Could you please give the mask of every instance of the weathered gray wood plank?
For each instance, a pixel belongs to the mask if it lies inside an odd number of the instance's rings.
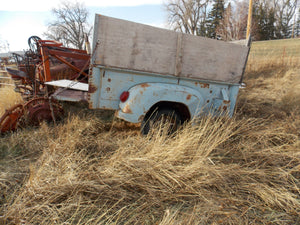
[[[248,47],[229,43],[221,41],[200,37],[185,34],[184,37],[183,51],[182,76],[189,77],[197,78],[201,78],[209,80],[221,81],[233,83],[239,83],[242,74],[245,62],[248,52]]]
[[[129,69],[160,73],[165,74],[174,74],[176,52],[177,34],[172,32],[165,32],[165,30],[153,27],[122,20],[100,16],[98,27],[98,35],[97,39],[100,40],[100,45],[97,50],[96,63],[102,65]]]
[[[100,15],[96,15],[96,28],[94,37],[101,42],[96,52],[95,63],[103,66],[120,68],[155,73],[186,77],[234,83],[238,83],[242,75],[244,66],[248,51],[248,47],[200,37],[185,34],[181,34],[173,31],[113,18]]]

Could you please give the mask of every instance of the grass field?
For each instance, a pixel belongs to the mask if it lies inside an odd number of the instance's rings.
[[[139,130],[136,126],[114,119],[110,121],[102,119],[103,111],[90,111],[81,106],[56,126],[44,124],[39,128],[28,128],[0,137],[0,224],[158,224],[162,225],[177,224],[300,224],[300,74],[299,39],[282,41],[258,42],[253,44],[245,75],[246,88],[240,90],[235,116],[231,119],[203,118],[199,121],[194,121],[194,125],[188,124],[173,137],[168,137],[159,135],[146,138],[139,135]],[[5,99],[1,97],[1,101],[18,98],[12,91]],[[2,112],[9,103],[0,104]],[[8,91],[0,89],[1,96]]]
[[[259,70],[265,67],[269,68],[273,66],[281,67],[285,67],[287,66],[292,67],[296,67],[299,65],[300,57],[300,39],[284,39],[286,40],[265,41],[255,42],[252,44],[252,48],[249,60],[251,62],[248,66],[248,70]]]
[[[261,56],[265,57],[267,55],[271,53],[275,56],[283,56],[297,58],[299,59],[300,55],[300,39],[287,39],[283,40],[265,41],[253,42],[252,46],[253,48],[251,54],[255,57]]]

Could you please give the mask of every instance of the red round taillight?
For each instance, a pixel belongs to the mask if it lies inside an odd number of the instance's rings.
[[[125,102],[128,98],[129,96],[129,92],[128,91],[124,91],[120,96],[120,98],[121,102]]]

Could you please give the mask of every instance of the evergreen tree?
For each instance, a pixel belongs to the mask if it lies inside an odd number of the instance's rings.
[[[218,38],[216,30],[220,23],[220,21],[222,21],[225,9],[224,4],[224,0],[214,0],[213,6],[212,9],[209,14],[208,17],[206,24],[207,26],[207,32],[206,36],[212,38],[216,39]]]
[[[262,3],[257,4],[259,5],[254,6],[254,19],[256,23],[256,35],[255,35],[257,40],[266,40],[275,39],[275,29],[276,31],[275,24],[275,20],[276,22],[275,16],[275,12],[274,8],[268,7]]]
[[[198,31],[197,33],[199,33],[196,35],[206,37],[207,35],[207,30],[206,21],[201,21],[199,26]]]
[[[258,40],[280,39],[285,38],[290,38],[292,34],[293,26],[293,18],[294,18],[297,6],[297,0],[274,0],[270,1],[262,0],[257,0],[254,9],[254,18],[256,34],[255,37]],[[296,31],[296,27],[294,27]]]
[[[224,11],[223,18],[220,22],[216,30],[217,34],[217,36],[220,36],[220,40],[221,39],[225,41],[229,41],[233,40],[233,26],[232,21],[233,23],[232,16],[232,9],[230,1],[227,7],[226,7]]]

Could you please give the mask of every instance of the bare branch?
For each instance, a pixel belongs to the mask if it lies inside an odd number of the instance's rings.
[[[169,0],[165,6],[166,11],[168,12],[168,20],[169,24],[172,29],[186,33],[197,35],[200,34],[199,30],[200,26],[206,19],[206,15],[208,4],[211,0]]]
[[[65,46],[70,47],[74,47],[79,49],[83,49],[84,45],[84,38],[85,32],[89,36],[91,33],[92,28],[87,22],[88,16],[88,12],[84,5],[78,2],[72,2],[64,1],[59,8],[54,8],[52,11],[56,18],[56,20],[52,22],[48,25],[48,31],[44,34],[49,38],[62,42]]]

